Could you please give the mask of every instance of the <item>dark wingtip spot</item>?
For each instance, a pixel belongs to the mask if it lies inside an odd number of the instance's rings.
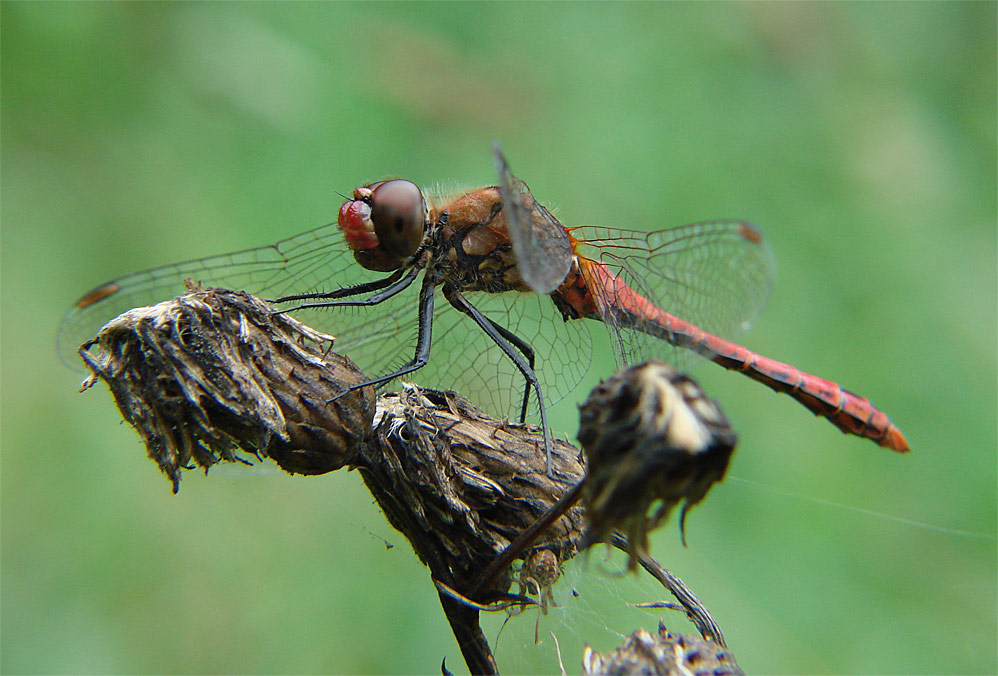
[[[741,222],[739,228],[739,234],[750,242],[758,244],[762,242],[762,233],[756,226],[748,222]]]
[[[120,290],[120,286],[116,283],[110,282],[97,287],[80,298],[76,303],[76,309],[83,309],[104,299]]]

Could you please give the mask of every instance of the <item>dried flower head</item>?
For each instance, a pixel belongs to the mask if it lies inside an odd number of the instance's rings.
[[[94,340],[82,347],[79,353],[92,372],[82,388],[87,389],[100,379],[107,383],[123,416],[140,434],[149,454],[178,490],[182,470],[193,462],[206,470],[218,461],[243,461],[237,451],[274,459],[288,473],[321,474],[348,465],[371,433],[374,410],[373,388],[347,389],[368,379],[349,359],[329,352],[326,346],[334,337],[316,332],[261,300],[239,291],[193,288],[191,293],[153,306],[132,309],[105,325]]]
[[[706,397],[696,383],[667,364],[654,361],[622,370],[596,387],[581,408],[579,439],[587,454],[589,473],[583,488],[583,498],[588,519],[587,544],[603,541],[614,528],[626,531],[633,548],[630,566],[634,568],[636,553],[647,551],[647,533],[666,519],[674,506],[683,501],[680,529],[683,534],[686,510],[703,499],[713,483],[723,478],[736,442],[736,436],[717,404]],[[657,503],[654,514],[647,513]]]

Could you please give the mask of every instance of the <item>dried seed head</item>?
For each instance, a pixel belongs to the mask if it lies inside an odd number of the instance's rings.
[[[601,542],[614,528],[626,531],[633,547],[630,566],[634,568],[636,555],[647,550],[647,533],[667,518],[673,507],[683,500],[681,528],[688,508],[702,500],[713,483],[723,478],[736,441],[736,436],[717,404],[706,397],[695,382],[664,363],[654,361],[622,370],[599,385],[581,407],[579,439],[587,454],[589,473],[583,491],[588,523],[586,544]],[[658,507],[650,517],[647,512],[656,502]]]
[[[584,650],[582,674],[586,675],[605,674],[666,674],[670,676],[716,676],[725,675],[738,676],[744,674],[730,651],[714,642],[693,635],[673,634],[660,622],[657,634],[653,635],[644,629],[638,629],[625,639],[619,648],[603,653],[596,653],[588,644]]]
[[[321,474],[349,464],[371,432],[374,410],[373,388],[347,389],[367,379],[348,358],[327,352],[324,345],[333,339],[309,328],[258,299],[241,292],[196,288],[186,295],[157,305],[130,310],[108,323],[80,353],[92,373],[83,387],[92,386],[99,378],[108,384],[123,416],[140,433],[149,454],[178,490],[181,472],[192,462],[206,470],[219,461],[242,461],[237,451],[273,458],[288,473]]]

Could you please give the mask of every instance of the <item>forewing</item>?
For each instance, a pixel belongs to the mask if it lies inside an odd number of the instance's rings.
[[[315,291],[327,291],[379,278],[386,274],[366,271],[356,263],[337,226],[330,224],[263,247],[181,262],[123,276],[105,284],[85,295],[64,316],[57,333],[58,349],[65,362],[76,369],[82,366],[77,351],[81,344],[92,338],[103,324],[128,309],[154,304],[185,293],[185,278],[211,286],[247,291],[266,299]],[[383,341],[384,336],[397,334],[403,325],[415,332],[415,293],[408,289],[373,312],[368,308],[343,308],[295,312],[295,316],[314,328],[337,336],[336,350],[359,345],[360,353],[349,353],[363,369],[376,368],[387,356],[367,345]]]
[[[758,229],[746,221],[720,220],[696,223],[648,233],[600,227],[575,227],[570,232],[577,241],[575,253],[605,267],[628,287],[659,308],[712,334],[731,339],[748,328],[768,299],[773,275],[772,256]],[[621,362],[630,364],[654,357],[668,360],[682,368],[688,367],[694,355],[639,331],[615,325],[613,317],[608,314],[603,316]],[[621,290],[606,287],[596,290],[608,306],[612,306]]]
[[[494,152],[507,227],[521,277],[537,293],[548,294],[557,289],[567,276],[572,264],[572,253],[571,244],[565,229],[546,208],[537,203],[526,184],[513,175],[504,156],[496,144]]]

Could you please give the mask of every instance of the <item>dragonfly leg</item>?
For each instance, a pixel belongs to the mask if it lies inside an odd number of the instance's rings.
[[[435,285],[431,278],[427,275],[424,279],[419,298],[418,330],[415,355],[407,364],[392,372],[356,385],[352,385],[343,393],[369,386],[376,386],[420,369],[428,363],[430,353]],[[333,306],[374,304],[386,298],[382,298],[372,303],[363,301],[349,302],[337,302],[328,304]],[[375,294],[369,301],[379,294]],[[301,307],[312,307],[308,305]],[[399,292],[395,291],[392,295]]]
[[[531,386],[536,392],[540,411],[547,465],[547,475],[554,480],[550,431],[548,426],[542,392],[533,365],[533,352],[520,338],[516,337],[507,329],[501,327],[484,315],[458,291],[449,285],[444,285],[444,295],[452,306],[471,317],[517,367],[528,383],[528,393]],[[525,394],[523,412],[525,418],[526,396]],[[512,335],[516,341],[508,339]],[[527,354],[529,362],[523,357]]]
[[[529,367],[533,372],[535,363],[535,356],[533,348],[521,338],[517,335],[489,318],[485,318],[500,334],[523,354],[527,359]],[[525,377],[525,386],[523,399],[519,421],[521,424],[525,422],[530,390],[531,390],[531,381]]]
[[[281,297],[272,302],[287,302],[299,300],[322,299],[324,302],[314,302],[304,303],[278,312],[279,315],[301,309],[350,306],[368,306],[378,304],[396,295],[410,286],[420,272],[420,268],[414,266],[403,276],[398,272],[380,280],[346,287],[330,292],[303,294]],[[368,298],[361,300],[334,300],[373,292]]]

